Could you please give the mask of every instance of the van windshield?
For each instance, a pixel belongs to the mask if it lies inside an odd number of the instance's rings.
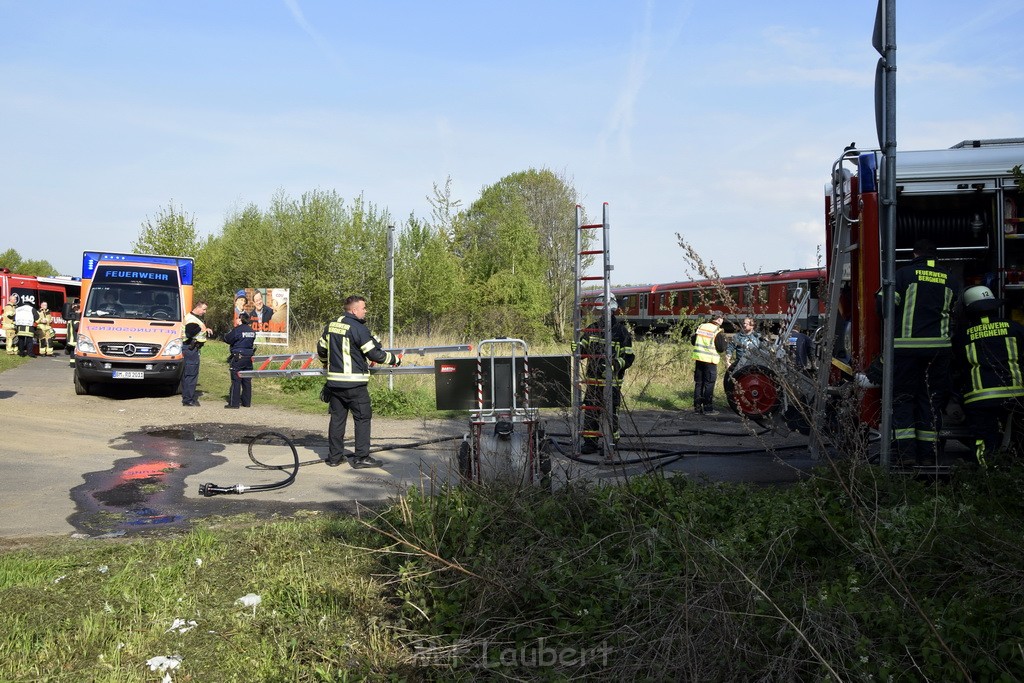
[[[94,286],[90,289],[84,315],[89,316],[112,317],[127,319],[154,319],[181,322],[181,305],[178,288],[155,285],[116,283],[105,283]]]

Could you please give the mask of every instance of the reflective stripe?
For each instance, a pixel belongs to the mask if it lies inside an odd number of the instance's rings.
[[[953,297],[953,293],[951,289],[947,287],[944,294],[944,301],[943,308],[941,312],[940,335],[948,340],[951,336],[950,331],[950,312],[952,309]]]
[[[913,338],[913,333],[914,311],[916,306],[917,290],[917,283],[915,282],[908,285],[906,294],[907,294],[903,309],[903,317],[901,323],[901,333],[896,340],[897,345],[901,338]]]
[[[978,358],[978,353],[977,344],[973,342],[967,345],[966,352],[967,358],[971,368],[971,381],[972,391],[966,393],[965,398],[971,395],[975,391],[980,391],[983,387],[983,381],[981,375],[981,370]]]
[[[969,392],[964,395],[964,403],[970,403],[983,400],[998,399],[1006,399],[1024,396],[1024,387],[992,387]]]
[[[935,442],[939,440],[939,433],[931,430],[916,430],[915,439],[919,441],[930,442]]]
[[[326,376],[328,381],[348,382],[369,383],[370,374],[328,372]]]
[[[894,440],[913,440],[916,436],[916,430],[912,427],[908,428],[904,428],[894,429]]]
[[[1020,366],[1019,350],[1015,338],[1007,337],[1005,340],[1009,365],[1013,386],[1018,387],[1024,387],[1024,378],[1022,374]]]
[[[903,337],[894,339],[894,348],[909,349],[942,348],[950,348],[952,344],[950,338],[938,337],[923,338]]]

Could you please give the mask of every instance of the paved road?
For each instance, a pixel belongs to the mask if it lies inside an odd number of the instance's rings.
[[[261,515],[288,514],[306,508],[352,510],[356,503],[385,502],[412,485],[435,486],[451,476],[452,463],[469,420],[408,420],[374,419],[374,446],[388,448],[377,456],[387,463],[383,470],[352,470],[346,466],[331,469],[316,461],[326,457],[326,415],[306,415],[260,405],[258,384],[251,409],[225,410],[223,396],[201,396],[201,408],[184,408],[179,397],[164,397],[142,391],[108,391],[101,395],[75,396],[66,357],[38,358],[0,375],[0,538],[77,534],[93,536],[179,528],[200,517],[246,511]],[[644,434],[643,447],[647,453],[684,452],[658,461],[666,471],[696,478],[771,483],[794,481],[813,465],[805,450],[715,456],[708,453],[722,448],[763,449],[763,438],[753,438],[734,416],[702,418],[671,412],[652,411],[623,418],[623,432]],[[199,485],[209,482],[221,486],[274,484],[287,476],[282,471],[259,469],[248,456],[252,437],[268,430],[288,436],[304,464],[292,485],[275,490],[207,498],[199,495]],[[554,456],[555,476],[613,480],[643,471],[645,463],[612,468],[581,464]],[[288,464],[294,459],[286,443],[275,438],[251,445],[253,455],[264,464]],[[549,433],[566,432],[564,421],[553,415],[544,421]],[[803,443],[796,436],[774,442],[789,447]],[[730,435],[693,434],[694,427]]]

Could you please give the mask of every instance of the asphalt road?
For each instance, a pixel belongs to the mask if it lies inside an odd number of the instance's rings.
[[[295,413],[260,404],[257,385],[251,409],[224,410],[224,396],[200,395],[201,408],[181,407],[180,397],[168,397],[129,386],[112,388],[98,395],[76,396],[66,356],[35,359],[0,376],[0,539],[55,535],[97,536],[148,533],[184,528],[198,518],[249,511],[261,516],[286,515],[308,509],[355,511],[358,503],[372,505],[389,501],[411,486],[433,487],[451,478],[462,435],[469,430],[468,419],[373,419],[373,439],[385,468],[368,470],[325,467],[327,416]],[[667,472],[700,480],[743,481],[774,485],[798,480],[814,465],[799,436],[777,437],[755,436],[734,416],[700,417],[668,410],[623,415],[622,428],[634,450],[621,453],[627,465],[611,467],[575,462],[553,453],[555,482],[572,476],[612,482],[656,466]],[[269,430],[289,438],[302,465],[293,483],[285,488],[211,497],[200,496],[200,484],[266,486],[282,481],[287,473],[255,465],[249,453],[266,466],[293,463],[292,449],[279,437],[253,442],[252,437]],[[545,415],[544,425],[558,442],[567,431],[564,416]],[[764,448],[775,445],[784,447],[769,454]]]

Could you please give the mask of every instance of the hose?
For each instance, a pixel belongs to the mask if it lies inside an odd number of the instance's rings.
[[[297,474],[300,464],[297,450],[291,440],[286,436],[278,432],[268,431],[252,437],[248,445],[248,453],[250,460],[265,469],[285,470],[291,468],[290,472],[285,479],[276,483],[246,486],[240,483],[233,486],[221,486],[211,483],[199,485],[199,494],[205,497],[224,494],[239,494],[256,491],[268,491],[286,487],[292,484]],[[268,436],[276,437],[282,440],[291,450],[294,462],[290,465],[266,465],[258,461],[253,454],[253,447],[257,440]]]

